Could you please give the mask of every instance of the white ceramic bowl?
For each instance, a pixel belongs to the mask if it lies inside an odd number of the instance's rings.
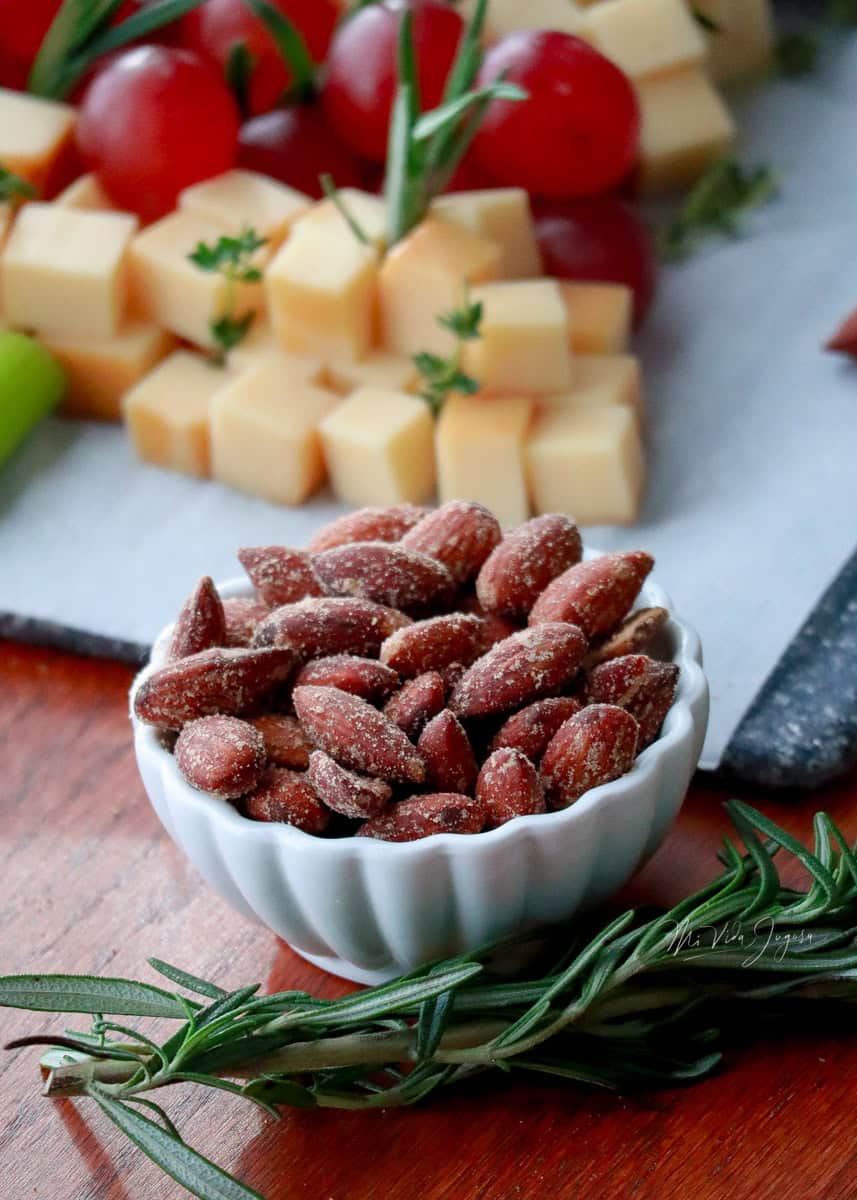
[[[137,761],[149,798],[170,836],[182,848],[207,882],[240,912],[267,925],[303,957],[334,974],[363,983],[377,983],[432,959],[465,952],[500,936],[563,920],[610,897],[660,844],[679,810],[702,748],[708,713],[708,692],[697,634],[674,615],[669,599],[655,583],[646,582],[638,606],[662,605],[671,612],[658,651],[680,666],[679,688],[658,740],[640,755],[628,775],[589,791],[566,810],[518,818],[497,829],[476,835],[441,834],[411,843],[390,843],[361,838],[322,839],[283,824],[253,822],[240,815],[229,803],[197,791],[185,782],[154,729],[132,718]],[[172,625],[158,637],[149,664],[134,685],[164,661]],[[224,597],[251,595],[245,579],[229,581],[219,589]]]

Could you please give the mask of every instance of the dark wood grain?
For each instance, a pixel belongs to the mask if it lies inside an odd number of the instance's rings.
[[[170,1109],[193,1143],[273,1200],[535,1200],[540,1197],[673,1200],[751,1197],[755,1200],[848,1200],[857,1195],[857,1155],[852,1134],[857,1091],[857,1038],[811,1035],[780,1044],[762,1030],[760,1044],[732,1056],[722,1074],[697,1086],[640,1099],[501,1079],[419,1109],[373,1114],[293,1112],[276,1125],[237,1100],[176,1090]],[[161,830],[135,773],[126,710],[129,671],[119,666],[0,642],[0,970],[102,972],[147,977],[146,956],[159,955],[231,986],[260,979],[271,988],[301,987],[334,996],[348,987],[312,969],[262,927],[248,925],[207,890]],[[87,1103],[41,1099],[34,1052],[0,1056],[0,1197],[54,1200],[167,1200],[181,1191],[127,1145]],[[668,841],[631,887],[634,897],[669,902],[713,873],[725,793],[699,781]],[[767,812],[805,837],[812,810],[825,806],[853,837],[857,832],[857,778],[815,796],[763,803]],[[59,1027],[56,1018],[0,1011],[0,1038]]]

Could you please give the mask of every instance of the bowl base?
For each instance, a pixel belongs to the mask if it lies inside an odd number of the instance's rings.
[[[287,942],[294,953],[317,968],[342,979],[361,984],[371,986],[388,982],[402,974],[402,970],[395,967],[373,970],[360,967],[336,956],[312,955]]]

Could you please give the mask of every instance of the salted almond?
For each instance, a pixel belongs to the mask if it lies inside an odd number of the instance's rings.
[[[358,819],[373,818],[385,810],[392,796],[392,788],[384,780],[361,775],[342,766],[323,751],[316,750],[310,755],[308,778],[318,796],[328,808],[346,817]]]
[[[418,551],[442,563],[458,584],[464,584],[475,577],[486,559],[501,539],[502,531],[498,521],[486,507],[473,501],[453,500],[428,513],[402,537],[400,545]]]
[[[309,596],[320,596],[324,594],[324,589],[314,571],[309,555],[303,551],[276,545],[240,549],[237,556],[254,586],[258,596],[268,607],[276,607],[303,599]]]
[[[584,668],[588,669],[602,662],[625,655],[643,653],[649,649],[668,620],[668,611],[661,607],[651,607],[631,612],[609,637],[591,647],[584,661]]]
[[[656,739],[663,721],[673,702],[679,677],[678,665],[658,661],[644,655],[627,655],[612,659],[595,667],[587,676],[586,693],[589,702],[618,705],[633,715],[639,724],[638,753]]]
[[[519,632],[498,643],[467,670],[452,692],[448,706],[458,717],[474,717],[514,711],[542,696],[555,694],[575,676],[586,650],[586,639],[576,626],[564,623],[546,623]]]
[[[427,722],[444,708],[446,694],[446,687],[442,677],[437,671],[430,671],[407,681],[400,690],[390,697],[383,710],[385,715],[411,739],[416,739]]]
[[[486,813],[486,827],[495,828],[518,816],[545,812],[545,798],[537,770],[528,757],[519,750],[509,747],[504,747],[494,751],[486,760],[479,773],[476,785],[476,798]]]
[[[380,651],[381,660],[403,676],[411,677],[431,670],[440,671],[454,663],[469,665],[487,649],[485,622],[479,616],[463,613],[451,613],[415,622],[398,630],[385,640]]]
[[[533,762],[538,763],[556,732],[565,721],[580,710],[582,703],[575,697],[560,696],[537,700],[510,716],[493,738],[492,749],[511,748],[519,750]]]
[[[379,542],[363,542],[340,546],[313,556],[313,567],[329,594],[362,598],[414,615],[422,615],[448,605],[452,600],[454,589],[452,578],[444,565],[425,555],[398,544]]]
[[[411,623],[408,617],[394,609],[364,599],[352,598],[325,597],[311,598],[275,609],[257,628],[254,638],[255,646],[291,645],[302,661],[344,653],[365,657],[373,657],[377,655],[385,639],[402,627]]]
[[[244,801],[245,814],[252,820],[289,824],[309,834],[320,835],[326,830],[330,819],[330,811],[322,804],[308,780],[306,773],[299,773],[286,768],[272,767],[266,771],[260,784]]]
[[[443,709],[426,724],[418,740],[417,749],[425,761],[427,782],[432,789],[439,792],[453,792],[461,794],[472,794],[478,772],[478,767],[471,743],[462,725],[449,709]]]
[[[224,646],[229,647],[245,647],[250,645],[257,627],[269,614],[269,608],[260,601],[254,598],[235,597],[222,600],[225,623],[225,635]]]
[[[226,625],[223,606],[215,585],[210,577],[205,576],[200,581],[194,591],[185,602],[177,619],[170,644],[168,655],[169,660],[174,661],[210,648],[222,646],[226,643]]]
[[[550,809],[566,808],[588,790],[621,777],[632,767],[636,755],[639,727],[633,716],[620,707],[607,704],[594,704],[584,708],[561,726],[548,746],[541,763],[541,779]]]
[[[437,793],[416,796],[393,805],[384,813],[367,822],[357,830],[356,836],[396,842],[414,841],[440,833],[455,833],[468,834],[480,832],[484,825],[484,815],[481,805],[473,798],[453,793]]]
[[[361,774],[378,777],[388,781],[420,783],[425,779],[425,766],[422,759],[403,731],[386,716],[358,697],[329,687],[303,686],[295,688],[292,699],[303,729],[315,747],[324,751],[342,765]]]
[[[389,507],[368,507],[343,515],[319,530],[309,542],[307,550],[312,554],[344,544],[369,541],[397,542],[431,510],[408,503]]]
[[[533,626],[546,622],[566,621],[577,625],[590,640],[609,632],[623,619],[631,607],[653,565],[653,557],[642,551],[608,554],[572,566],[549,584],[536,601],[530,613],[529,624]]]
[[[581,538],[576,525],[563,514],[545,514],[534,518],[506,534],[483,565],[477,580],[477,595],[485,612],[513,619],[524,619],[541,593],[554,578],[580,561],[582,550]]]
[[[273,765],[304,771],[308,765],[311,746],[296,718],[289,715],[270,713],[251,718],[250,722],[263,736],[268,761]]]
[[[174,751],[178,769],[187,782],[197,789],[214,794],[225,799],[237,798],[255,788],[260,780],[266,765],[265,743],[261,734],[248,722],[229,716],[207,716],[187,723],[179,734]]]
[[[341,654],[312,660],[301,669],[295,680],[295,686],[309,685],[335,687],[370,701],[380,701],[390,695],[400,684],[399,674],[390,667],[376,660],[352,655]]]

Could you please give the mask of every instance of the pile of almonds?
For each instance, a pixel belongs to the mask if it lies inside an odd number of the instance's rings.
[[[238,556],[255,588],[255,598],[221,600],[211,580],[205,577],[183,607],[173,634],[167,664],[144,678],[134,698],[136,717],[161,728],[183,777],[194,787],[231,801],[251,820],[287,822],[309,833],[409,841],[442,832],[476,833],[522,815],[564,808],[589,789],[622,776],[657,735],[674,697],[679,668],[645,655],[668,616],[660,607],[629,612],[654,561],[645,552],[613,553],[583,563],[580,532],[565,515],[542,515],[503,535],[495,516],[477,503],[456,500],[432,511],[408,505],[352,512],[321,529],[306,551],[274,546],[240,550]]]

